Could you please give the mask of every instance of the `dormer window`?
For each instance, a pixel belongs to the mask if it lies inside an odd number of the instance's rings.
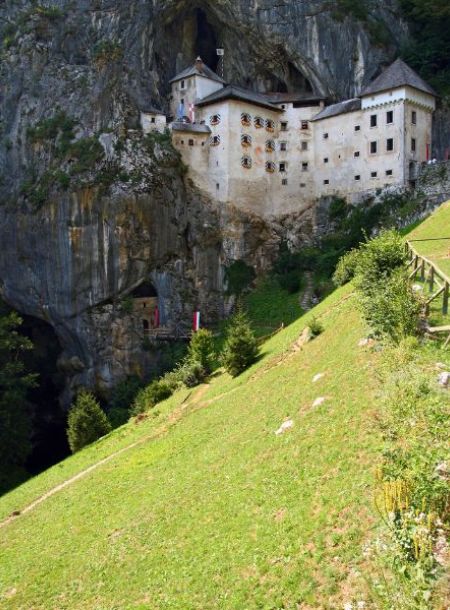
[[[219,135],[216,135],[211,138],[210,144],[212,147],[217,146],[219,145],[221,140]]]
[[[252,144],[252,138],[251,136],[247,134],[243,134],[242,136],[241,134],[241,145],[244,147],[250,147]]]
[[[275,123],[273,120],[269,119],[267,119],[266,122],[266,130],[270,132],[273,132],[275,128]]]
[[[276,168],[275,165],[275,163],[271,162],[266,162],[265,167],[266,172],[270,173],[274,173]]]
[[[221,118],[220,114],[215,114],[210,117],[210,124],[214,126],[220,124],[221,120]]]
[[[252,160],[251,158],[247,156],[243,156],[241,159],[241,163],[242,167],[246,169],[250,169],[252,166]]]
[[[242,113],[241,116],[241,124],[246,127],[247,127],[251,126],[251,122],[252,120],[251,116],[247,113]]]
[[[254,118],[254,124],[257,129],[265,127],[264,126],[264,119],[258,116]]]
[[[267,141],[266,142],[266,146],[265,148],[266,152],[271,153],[275,151],[275,143],[273,140],[269,140]]]

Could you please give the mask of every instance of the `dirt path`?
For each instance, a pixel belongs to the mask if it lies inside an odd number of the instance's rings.
[[[123,448],[118,450],[75,475],[50,490],[29,504],[19,511],[15,511],[8,517],[0,523],[0,529],[15,521],[18,517],[28,513],[57,493],[68,487],[97,469],[124,453],[132,449],[149,441],[155,440],[160,437],[169,430],[169,428],[179,421],[190,406],[197,405],[197,408],[207,406],[219,398],[209,400],[204,403],[199,403],[199,401],[208,389],[209,385],[203,384],[193,395],[191,394],[182,402],[180,406],[171,413],[166,423],[154,432]]]

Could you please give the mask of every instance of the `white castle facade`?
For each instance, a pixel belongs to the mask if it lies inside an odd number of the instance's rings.
[[[197,187],[215,201],[241,207],[262,215],[277,215],[291,213],[301,209],[323,196],[341,196],[354,203],[385,187],[406,187],[413,182],[418,165],[430,159],[432,152],[432,119],[437,94],[408,66],[399,59],[389,67],[356,98],[328,106],[323,98],[302,93],[260,94],[227,84],[198,58],[194,65],[172,79],[171,113],[175,120],[170,124],[173,144],[180,152],[189,176]],[[165,116],[154,108],[142,114],[143,131],[163,128]]]

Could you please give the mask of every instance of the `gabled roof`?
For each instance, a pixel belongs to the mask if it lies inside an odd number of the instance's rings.
[[[198,75],[220,83],[225,84],[225,81],[220,77],[211,69],[206,65],[202,62],[201,58],[197,58],[196,62],[191,66],[187,68],[173,78],[169,82],[170,84],[189,77]]]
[[[228,86],[215,92],[196,103],[197,106],[201,107],[221,101],[231,99],[243,101],[279,112],[283,112],[280,108],[270,103],[265,96],[233,85],[228,85]]]
[[[315,121],[347,113],[361,109],[362,102],[360,98],[355,98],[343,101],[326,107],[311,120]]]
[[[387,68],[371,83],[362,91],[361,96],[365,96],[404,86],[409,86],[434,96],[438,94],[411,68],[401,59],[398,59]]]

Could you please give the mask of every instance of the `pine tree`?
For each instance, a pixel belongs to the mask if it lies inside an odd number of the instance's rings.
[[[105,435],[111,431],[111,425],[96,399],[91,393],[85,392],[81,392],[77,398],[75,403],[69,411],[67,435],[72,454]]]
[[[259,350],[257,342],[247,317],[243,311],[239,310],[232,318],[229,327],[226,340],[223,351],[221,355],[221,361],[225,368],[233,377],[237,376],[257,360]]]
[[[191,360],[200,364],[206,374],[210,374],[213,368],[215,355],[214,348],[214,341],[212,332],[206,329],[201,329],[192,335],[189,346],[188,357]]]

